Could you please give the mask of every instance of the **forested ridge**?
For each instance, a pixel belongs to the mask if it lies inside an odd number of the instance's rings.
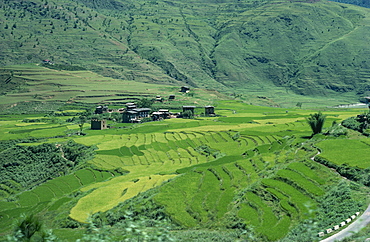
[[[96,71],[104,75],[127,80],[156,83],[176,84],[181,83],[195,87],[212,88],[221,91],[262,94],[266,96],[286,95],[288,93],[337,97],[338,93],[350,96],[354,99],[368,94],[369,64],[368,27],[369,10],[352,5],[345,5],[324,0],[318,1],[253,1],[249,0],[237,1],[232,0],[224,1],[137,1],[121,0],[99,1],[52,1],[36,0],[32,2],[7,0],[0,3],[0,30],[1,46],[0,65],[28,63],[38,63],[44,59],[49,59],[57,64],[70,65]]]

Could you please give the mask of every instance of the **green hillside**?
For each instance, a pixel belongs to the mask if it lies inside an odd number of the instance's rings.
[[[364,0],[333,0],[336,2],[344,3],[348,4],[352,4],[360,6],[369,8],[370,7],[370,3],[368,1]]]
[[[295,94],[339,99],[348,102],[368,94],[370,73],[368,57],[369,53],[369,10],[355,6],[326,1],[247,0],[239,1],[151,1],[112,0],[108,1],[50,1],[36,0],[31,2],[8,0],[0,2],[0,65],[8,65],[30,63],[39,63],[44,59],[49,59],[57,64],[72,65],[94,71],[102,75],[122,80],[166,84],[184,84],[196,87],[275,98],[279,102],[286,100],[286,96]]]

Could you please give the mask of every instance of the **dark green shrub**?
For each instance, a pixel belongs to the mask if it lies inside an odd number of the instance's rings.
[[[310,114],[310,117],[306,118],[307,122],[311,128],[313,135],[320,133],[321,133],[325,120],[326,116],[324,115],[320,112],[314,114]]]

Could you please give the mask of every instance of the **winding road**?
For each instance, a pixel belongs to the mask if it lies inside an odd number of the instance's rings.
[[[357,219],[345,228],[343,229],[339,232],[325,239],[320,241],[321,242],[330,242],[339,241],[347,237],[349,237],[358,232],[363,228],[370,224],[370,204],[364,212],[363,212],[361,216],[357,217]],[[315,157],[321,153],[320,149],[319,151],[318,149],[318,153],[312,157],[311,158],[314,162]]]
[[[330,242],[339,241],[354,234],[358,232],[368,224],[370,223],[370,204],[368,207],[361,216],[360,216],[353,222],[344,229],[337,233],[325,239],[320,241],[321,242]]]

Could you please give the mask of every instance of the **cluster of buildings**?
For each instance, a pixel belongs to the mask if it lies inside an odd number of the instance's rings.
[[[150,108],[138,108],[135,103],[126,103],[126,107],[118,109],[109,109],[108,106],[97,106],[95,110],[95,114],[111,113],[116,112],[120,113],[122,116],[122,123],[140,123],[145,118],[150,118],[154,121],[166,119],[171,118],[181,118],[183,112],[190,111],[194,116],[196,106],[183,106],[182,109],[183,109],[182,113],[173,113],[166,109],[160,109],[157,111],[152,112]],[[91,119],[91,129],[97,130],[106,129],[108,128],[107,124],[105,119]],[[212,106],[204,106],[204,112],[205,116],[215,116],[214,107]]]

